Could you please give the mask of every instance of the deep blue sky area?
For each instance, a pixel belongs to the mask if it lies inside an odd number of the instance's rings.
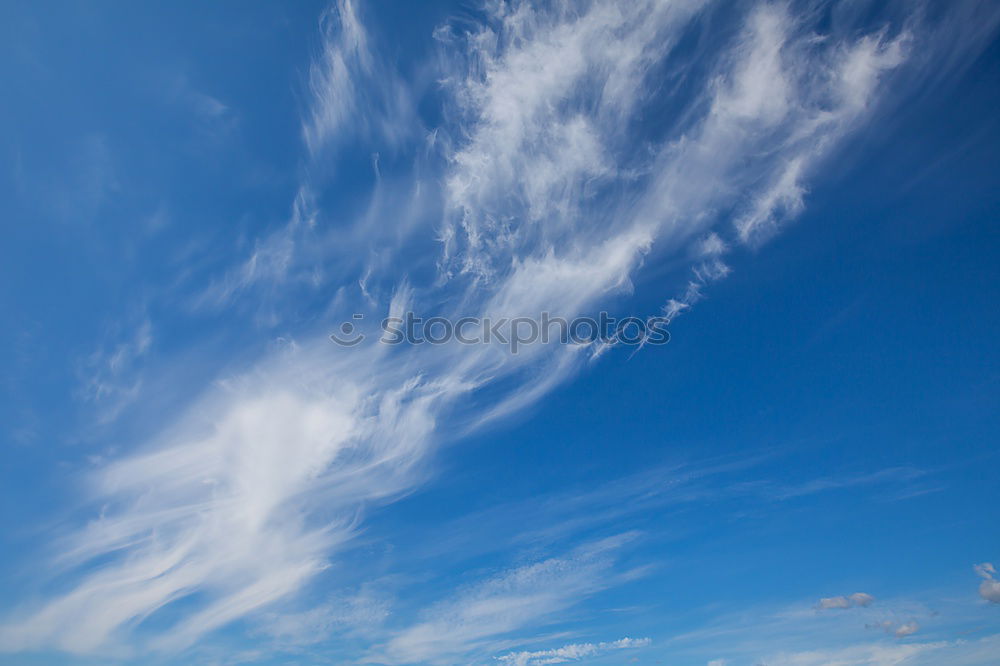
[[[821,496],[773,503],[740,518],[738,505],[725,515],[710,502],[696,502],[679,516],[668,510],[644,518],[669,529],[676,522],[695,532],[681,547],[695,565],[665,564],[664,585],[652,594],[668,606],[697,604],[705,587],[719,588],[727,603],[778,600],[789,593],[808,595],[817,569],[846,587],[881,587],[885,594],[904,594],[917,578],[930,588],[962,580],[970,547],[987,553],[998,548],[996,497],[998,370],[994,334],[998,326],[1000,178],[995,167],[1000,131],[996,117],[1000,72],[995,45],[949,91],[947,102],[928,104],[927,113],[900,113],[892,128],[871,139],[872,149],[855,145],[849,168],[810,195],[811,210],[779,238],[736,262],[734,277],[714,288],[707,300],[675,323],[669,345],[634,357],[624,349],[557,393],[518,425],[449,451],[451,482],[447,495],[414,500],[420,512],[495,485],[521,497],[539,492],[556,476],[580,487],[612,471],[623,476],[653,465],[769,455],[739,476],[795,486],[805,479],[861,477],[885,469],[920,471],[912,489],[880,486],[834,489]],[[506,465],[512,449],[533,471]],[[677,584],[699,591],[695,598],[677,593]]]
[[[1000,652],[1000,478],[1000,223],[1000,12],[988,3],[862,2],[356,2],[6,3],[0,10],[0,312],[0,664],[668,664],[678,666],[990,664]],[[516,355],[498,344],[380,345],[376,322],[404,309],[424,316],[669,315],[670,343],[660,346],[531,344]],[[327,337],[344,321],[358,322],[364,343],[341,348]]]

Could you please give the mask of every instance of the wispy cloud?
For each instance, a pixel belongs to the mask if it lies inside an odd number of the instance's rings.
[[[778,653],[767,657],[767,664],[777,666],[828,666],[832,664],[843,666],[897,666],[907,664],[934,663],[935,654],[948,647],[948,643],[942,642],[901,645],[884,645],[876,644],[856,645],[848,647],[787,653]],[[926,661],[929,656],[932,661]]]
[[[962,603],[940,599],[932,610],[921,603],[898,599],[886,600],[871,606],[853,603],[848,597],[840,597],[826,608],[842,609],[845,600],[853,610],[833,613],[796,604],[781,608],[754,607],[740,613],[726,613],[699,630],[657,642],[666,645],[671,653],[681,655],[725,655],[721,661],[726,664],[759,664],[868,666],[897,665],[915,666],[943,663],[970,664],[989,663],[983,660],[990,646],[999,643],[1000,635],[993,634],[971,641],[965,629],[973,620],[969,614],[975,610]],[[921,641],[916,635],[924,630],[923,624],[928,625],[929,639]],[[887,635],[872,641],[866,629]]]
[[[651,642],[648,638],[634,639],[626,637],[612,642],[590,643],[576,643],[549,650],[515,652],[499,656],[497,660],[501,663],[513,666],[537,666],[578,661],[612,651],[645,647]]]
[[[145,315],[132,331],[125,333],[124,339],[116,340],[109,347],[95,352],[88,357],[82,365],[81,372],[83,376],[80,394],[84,399],[95,404],[99,410],[98,421],[104,423],[114,420],[119,413],[139,397],[142,381],[137,367],[143,358],[148,353],[153,342],[152,324]]]
[[[979,587],[979,594],[983,599],[992,603],[1000,603],[1000,581],[995,580],[996,571],[993,565],[989,562],[975,565],[974,569],[977,574],[983,579]]]
[[[359,7],[354,0],[337,0],[336,4],[323,13],[320,24],[323,39],[321,53],[309,71],[309,84],[312,100],[307,122],[303,125],[303,137],[310,155],[318,156],[334,142],[339,142],[349,137],[357,139],[373,139],[376,147],[384,141],[391,147],[417,131],[416,118],[412,111],[411,91],[404,85],[394,70],[383,62],[359,16]]]
[[[855,606],[866,607],[872,604],[875,600],[873,596],[869,594],[860,592],[845,596],[829,597],[820,599],[817,605],[818,609],[847,609]]]
[[[354,632],[373,633],[391,613],[386,602],[368,590],[363,590],[357,594],[335,598],[321,605],[304,611],[279,613],[271,612],[262,614],[260,621],[260,634],[274,639],[279,646],[297,647],[327,641],[332,637]]]
[[[535,630],[553,620],[555,615],[610,585],[618,576],[612,569],[616,552],[634,535],[624,534],[578,547],[565,556],[546,559],[499,573],[460,592],[452,598],[440,602],[423,612],[421,620],[399,631],[371,656],[375,661],[387,663],[457,663],[478,652],[485,654],[501,649],[514,631],[529,627]]]
[[[770,666],[931,666],[943,663],[958,666],[975,666],[989,663],[993,653],[1000,645],[1000,634],[974,640],[934,641],[890,645],[882,644],[864,644],[841,647],[772,654],[762,662]]]

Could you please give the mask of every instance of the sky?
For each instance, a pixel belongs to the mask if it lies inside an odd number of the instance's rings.
[[[0,6],[0,225],[0,452],[0,665],[241,664],[817,666],[988,665],[1000,654],[999,354],[1000,294],[1000,7],[989,1],[668,0],[303,2],[23,2]],[[486,319],[610,317],[666,325],[669,340],[585,339],[385,342],[384,319],[408,314],[487,330]]]

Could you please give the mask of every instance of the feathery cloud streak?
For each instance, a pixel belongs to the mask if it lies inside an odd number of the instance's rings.
[[[503,655],[497,658],[500,663],[516,666],[526,666],[564,663],[598,655],[606,652],[627,649],[632,649],[649,645],[649,639],[633,639],[627,637],[616,641],[597,643],[569,644],[556,649],[536,651],[523,651]]]

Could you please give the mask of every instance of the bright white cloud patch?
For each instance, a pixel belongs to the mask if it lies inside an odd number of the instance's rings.
[[[614,651],[648,646],[651,641],[645,638],[641,639],[633,639],[627,637],[616,641],[596,643],[581,643],[569,644],[558,648],[547,650],[514,652],[497,657],[499,662],[508,666],[540,666],[548,664],[556,664],[577,661]]]

